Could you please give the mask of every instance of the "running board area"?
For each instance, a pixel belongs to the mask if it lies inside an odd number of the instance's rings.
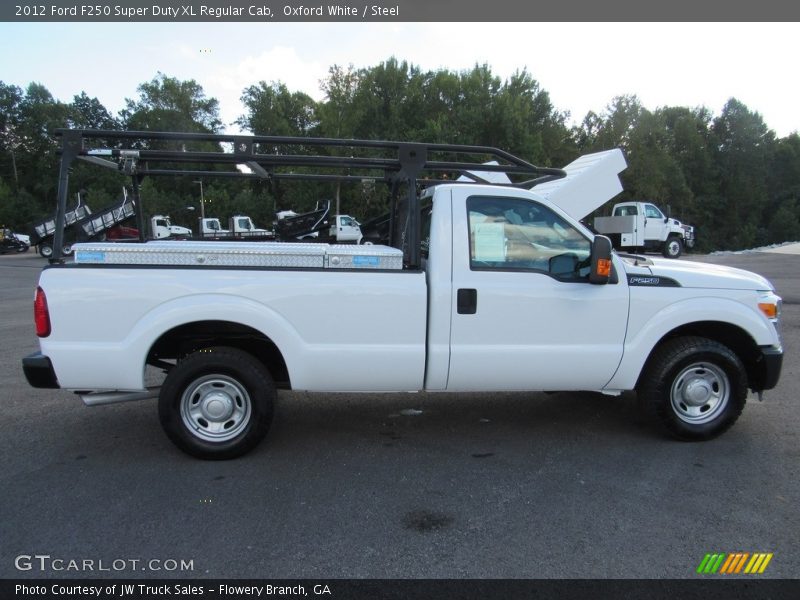
[[[128,392],[118,391],[91,392],[78,394],[86,406],[94,406],[141,400],[157,398],[160,391],[160,386],[155,386],[139,391]]]

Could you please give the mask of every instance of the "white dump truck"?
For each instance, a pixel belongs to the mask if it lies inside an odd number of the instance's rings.
[[[192,237],[192,230],[183,226],[173,225],[169,216],[163,215],[154,215],[151,219],[151,234],[153,239],[157,240],[172,239],[188,239]]]
[[[268,240],[274,238],[272,232],[261,228],[257,228],[249,216],[241,215],[235,215],[229,218],[227,229],[223,228],[218,218],[207,217],[198,219],[198,223],[200,235],[200,239],[221,240],[249,240],[253,241],[260,240]]]

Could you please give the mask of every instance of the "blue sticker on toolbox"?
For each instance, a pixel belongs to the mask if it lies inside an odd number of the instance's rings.
[[[380,261],[379,257],[371,256],[353,256],[353,264],[356,266],[380,266]]]
[[[97,263],[105,263],[105,252],[95,251],[79,251],[76,258],[78,262]]]

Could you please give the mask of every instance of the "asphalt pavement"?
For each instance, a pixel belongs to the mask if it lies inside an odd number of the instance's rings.
[[[89,408],[67,391],[32,389],[25,382],[19,359],[38,348],[32,322],[33,291],[43,260],[32,253],[0,256],[0,370],[2,413],[0,489],[0,577],[460,578],[692,578],[705,553],[766,552],[774,555],[763,577],[782,578],[800,576],[800,471],[798,380],[800,336],[800,256],[772,253],[688,258],[750,269],[771,278],[784,298],[783,335],[786,354],[781,382],[761,403],[752,397],[737,424],[719,439],[701,443],[680,443],[664,437],[640,416],[633,392],[612,399],[595,393],[434,395],[430,394],[365,395],[280,393],[272,431],[252,454],[229,462],[202,462],[180,453],[159,429],[155,400]]]

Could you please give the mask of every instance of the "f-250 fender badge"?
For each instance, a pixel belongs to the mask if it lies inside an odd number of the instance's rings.
[[[658,287],[681,287],[679,283],[673,279],[659,276],[650,276],[634,275],[628,274],[628,282],[629,286]]]

